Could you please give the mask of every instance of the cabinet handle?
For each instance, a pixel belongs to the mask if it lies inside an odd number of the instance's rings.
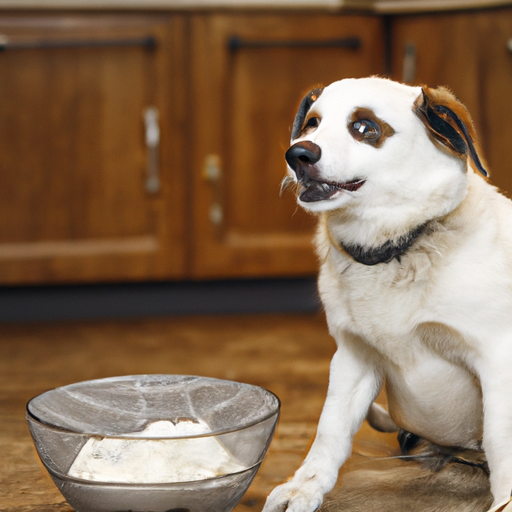
[[[136,38],[104,39],[84,39],[56,40],[22,41],[12,41],[6,36],[0,35],[0,51],[13,50],[50,49],[66,49],[89,48],[122,47],[142,47],[148,50],[154,50],[157,45],[157,41],[155,37],[151,36]]]
[[[146,189],[147,193],[153,194],[157,193],[160,189],[159,160],[160,132],[159,123],[159,113],[157,108],[153,107],[147,107],[144,112],[145,134],[147,153],[147,166]]]
[[[222,173],[220,159],[219,155],[214,154],[210,154],[205,157],[203,172],[203,178],[209,182],[213,188],[213,200],[210,206],[209,213],[209,217],[212,224],[217,228],[221,228],[224,218],[224,211],[222,201]]]
[[[406,44],[404,52],[402,71],[402,81],[405,83],[413,83],[416,78],[416,45],[410,42]]]
[[[507,44],[507,48],[512,54],[512,38],[510,39],[508,39]]]
[[[359,49],[362,45],[361,39],[357,36],[337,39],[313,40],[246,40],[236,36],[232,36],[228,42],[228,47],[231,52],[235,52],[241,49],[265,49],[288,48],[338,48]]]

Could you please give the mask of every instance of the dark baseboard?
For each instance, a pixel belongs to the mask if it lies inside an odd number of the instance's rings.
[[[298,312],[311,312],[318,311],[320,306],[314,277],[300,279],[267,279],[196,282],[164,282],[60,286],[20,287],[0,287],[0,322],[23,322],[135,318],[171,315],[200,314],[222,314]]]

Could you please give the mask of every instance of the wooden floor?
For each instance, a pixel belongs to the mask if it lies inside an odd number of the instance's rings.
[[[282,401],[281,419],[269,452],[255,480],[235,511],[244,512],[261,510],[266,496],[274,486],[287,479],[299,467],[313,437],[327,388],[329,363],[336,346],[328,334],[323,313],[296,315],[213,316],[209,317],[186,316],[152,320],[14,325],[0,325],[0,452],[2,456],[0,467],[0,512],[68,512],[72,510],[65,502],[41,466],[34,451],[25,420],[25,404],[33,396],[51,388],[83,380],[119,375],[149,373],[190,374],[237,380],[262,386],[276,393]],[[375,433],[365,424],[356,439],[349,469],[362,464],[376,456],[386,456],[397,452],[394,436]]]

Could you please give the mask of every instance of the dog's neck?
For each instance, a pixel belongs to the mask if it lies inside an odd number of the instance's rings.
[[[359,263],[364,265],[371,266],[383,263],[388,263],[395,259],[400,263],[400,259],[420,236],[425,232],[429,222],[425,223],[414,228],[407,233],[393,240],[389,240],[379,246],[371,247],[355,244],[346,244],[334,238],[329,228],[326,217],[324,217],[325,227],[328,237],[332,245],[341,253]]]

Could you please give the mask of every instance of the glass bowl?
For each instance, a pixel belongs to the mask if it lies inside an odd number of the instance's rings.
[[[269,447],[279,417],[280,401],[274,394],[258,386],[206,377],[174,375],[136,375],[85,381],[54,389],[32,398],[27,405],[27,420],[39,457],[68,503],[78,512],[229,512],[235,507],[251,483]]]

